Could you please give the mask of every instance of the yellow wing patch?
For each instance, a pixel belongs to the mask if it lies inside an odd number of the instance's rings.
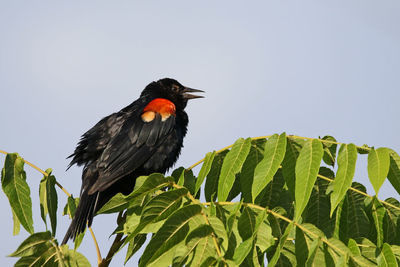
[[[154,120],[154,119],[156,115],[157,114],[153,111],[148,111],[144,112],[141,116],[142,120],[145,122],[149,122],[153,120]]]

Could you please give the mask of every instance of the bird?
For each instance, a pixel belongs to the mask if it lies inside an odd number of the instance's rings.
[[[201,90],[185,87],[175,79],[164,78],[147,85],[141,93],[139,98],[121,110],[103,118],[89,130],[83,134],[74,151],[68,158],[72,158],[68,169],[75,164],[83,167],[80,200],[71,223],[61,244],[66,244],[69,239],[74,239],[89,226],[91,226],[96,212],[110,200],[115,194],[120,193],[127,195],[133,191],[137,177],[149,175],[154,172],[165,173],[177,160],[183,146],[183,140],[187,132],[188,116],[185,110],[188,100],[205,97],[191,93],[205,93]]]

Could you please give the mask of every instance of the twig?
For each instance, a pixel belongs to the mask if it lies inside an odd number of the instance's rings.
[[[123,235],[122,233],[118,233],[115,238],[112,245],[111,246],[106,258],[101,260],[98,265],[100,267],[108,267],[115,253],[119,250],[125,239],[122,239]]]

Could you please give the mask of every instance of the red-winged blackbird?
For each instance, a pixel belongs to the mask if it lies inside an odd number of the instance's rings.
[[[74,164],[83,165],[82,182],[79,205],[69,228],[63,240],[62,244],[66,243],[70,238],[74,239],[80,233],[84,231],[87,225],[91,225],[95,214],[110,198],[119,192],[126,194],[132,192],[137,177],[155,172],[165,173],[176,161],[183,145],[183,139],[187,131],[188,117],[184,110],[189,99],[202,97],[189,93],[202,91],[185,87],[175,80],[169,78],[165,78],[149,84],[142,92],[139,99],[123,109],[104,118],[88,131],[82,135],[81,139],[72,155],[72,160],[68,168]]]

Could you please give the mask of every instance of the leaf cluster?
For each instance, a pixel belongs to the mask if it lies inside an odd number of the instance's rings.
[[[331,136],[315,139],[290,136],[284,133],[262,138],[240,138],[231,146],[219,151],[207,152],[197,176],[191,169],[178,168],[168,177],[158,173],[138,178],[133,192],[128,195],[116,194],[98,213],[120,213],[113,233],[117,238],[106,260],[110,262],[114,254],[127,246],[126,263],[145,244],[144,251],[138,262],[138,266],[266,266],[397,266],[400,262],[400,203],[394,198],[379,200],[377,196],[383,183],[387,178],[396,191],[400,194],[400,156],[389,148],[374,148],[339,143]],[[16,154],[8,154],[2,173],[3,190],[9,198],[14,220],[14,233],[18,233],[20,224],[31,234],[11,256],[20,257],[22,263],[33,261],[70,266],[70,262],[79,261],[79,266],[88,266],[87,260],[81,254],[66,247],[59,247],[54,236],[56,229],[57,193],[55,189],[55,179],[50,170],[40,183],[41,214],[44,222],[49,218],[51,231],[34,233],[29,189],[23,169],[23,160]],[[366,156],[368,175],[376,196],[368,195],[363,185],[353,181],[358,157]],[[69,197],[64,213],[72,216],[79,200]]]

